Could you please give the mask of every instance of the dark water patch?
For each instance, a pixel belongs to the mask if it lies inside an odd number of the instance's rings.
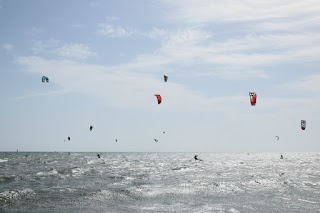
[[[12,182],[16,180],[16,176],[12,175],[10,176],[0,175],[0,184],[6,184]]]

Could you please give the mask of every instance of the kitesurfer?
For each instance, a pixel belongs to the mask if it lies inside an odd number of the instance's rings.
[[[156,142],[158,142],[158,140],[156,139],[153,140]]]
[[[97,154],[97,157],[100,158],[100,154]]]
[[[199,160],[197,161],[203,161],[203,160],[198,158],[198,155],[195,155],[194,157],[195,161]]]
[[[94,126],[90,126],[90,131],[92,131],[93,127]]]
[[[281,153],[280,159],[283,159],[283,155]]]

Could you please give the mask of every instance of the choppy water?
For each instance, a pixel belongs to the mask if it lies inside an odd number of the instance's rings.
[[[229,212],[233,213],[242,212],[320,212],[320,153],[285,153],[282,161],[279,154],[273,153],[241,153],[237,154],[223,153],[203,153],[198,156],[204,161],[195,161],[192,153],[102,153],[98,159],[95,153],[34,153],[0,153],[0,212],[220,212]]]

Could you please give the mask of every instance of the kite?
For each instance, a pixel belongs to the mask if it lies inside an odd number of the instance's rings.
[[[306,129],[306,121],[305,120],[301,120],[301,129],[304,130]]]
[[[162,101],[162,99],[161,95],[157,94],[153,95],[156,96],[158,103],[159,105]]]
[[[249,92],[250,102],[253,107],[254,105],[255,107],[256,103],[257,96],[255,92]]]
[[[168,76],[164,75],[164,81],[167,82],[168,78]]]
[[[49,78],[45,76],[42,76],[42,82],[46,82],[49,83]]]

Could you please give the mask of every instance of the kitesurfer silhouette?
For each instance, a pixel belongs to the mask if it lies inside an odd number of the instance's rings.
[[[100,158],[100,154],[97,154],[97,157]]]
[[[281,154],[280,159],[283,159],[283,155],[282,156]]]
[[[198,155],[195,155],[194,157],[195,161],[199,160],[197,161],[204,161],[202,159],[198,159]]]

